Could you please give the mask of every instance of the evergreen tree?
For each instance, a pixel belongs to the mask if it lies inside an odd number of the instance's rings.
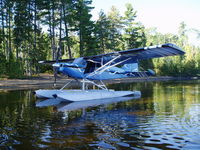
[[[72,52],[71,48],[72,44],[70,37],[70,31],[69,27],[72,26],[73,26],[73,14],[74,16],[73,9],[74,11],[73,1],[71,0],[61,0],[62,8],[61,8],[63,12],[63,17],[62,15],[63,19],[61,20],[63,20],[65,28],[65,37],[64,35],[63,40],[67,41],[66,42],[67,48],[68,57],[71,58],[72,58]]]
[[[108,14],[108,19],[110,23],[109,26],[108,30],[109,30],[108,44],[107,45],[109,50],[111,51],[115,50],[119,50],[122,49],[122,37],[121,33],[122,29],[122,20],[121,22],[122,17],[121,17],[118,9],[114,6],[112,6],[110,12]]]
[[[109,32],[110,22],[107,17],[105,13],[101,10],[99,14],[99,17],[96,23],[96,33],[95,35],[97,39],[97,41],[99,45],[99,49],[101,50],[101,53],[106,53],[109,47],[108,38],[109,40]]]
[[[144,32],[144,26],[139,23],[135,22],[136,14],[138,12],[134,11],[133,6],[129,3],[127,3],[126,6],[125,16],[123,18],[124,30],[123,39],[125,44],[125,48],[127,49],[141,47],[146,45],[146,40]]]
[[[93,34],[95,29],[94,23],[95,22],[91,21],[92,14],[91,16],[90,12],[93,7],[88,6],[93,2],[90,0],[77,0],[75,4],[76,14],[75,18],[76,24],[76,30],[78,31],[79,39],[79,52],[80,56],[83,56],[92,55],[96,54],[95,49],[97,47],[95,42],[95,38],[91,35]]]

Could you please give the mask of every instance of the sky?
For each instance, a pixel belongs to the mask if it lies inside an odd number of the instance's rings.
[[[93,4],[91,4],[95,7],[93,11],[92,10],[93,17],[94,15],[93,19],[97,19],[98,18],[98,14],[101,9],[106,13],[109,11],[112,5],[116,6],[120,11],[122,15],[125,10],[125,4],[127,3],[131,3],[133,7],[137,12],[137,21],[139,21],[147,28],[152,27],[156,27],[158,32],[165,33],[178,33],[178,28],[180,24],[183,20],[186,24],[188,29],[190,28],[194,28],[200,30],[200,0],[93,0]],[[190,33],[190,38],[192,42],[194,42],[196,35]]]

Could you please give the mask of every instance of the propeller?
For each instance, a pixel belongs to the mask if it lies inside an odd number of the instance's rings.
[[[62,62],[69,62],[70,63],[74,61],[75,59],[74,58],[70,59],[57,59],[60,57],[56,57],[56,60],[44,60],[37,62],[40,64],[52,65],[54,73],[54,81],[53,85],[55,88],[57,79],[57,73],[59,69],[60,65],[59,63]],[[78,68],[80,67],[75,66],[71,66],[71,67]]]

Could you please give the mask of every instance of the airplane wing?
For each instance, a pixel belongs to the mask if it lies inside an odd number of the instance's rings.
[[[86,61],[87,63],[87,67],[85,67],[91,69],[89,68],[96,66],[96,65],[101,66],[107,63],[111,64],[110,65],[114,64],[118,64],[122,65],[124,64],[135,63],[139,61],[139,60],[155,58],[164,57],[168,56],[181,55],[185,54],[185,53],[182,49],[175,45],[170,43],[166,43],[168,44],[157,45],[148,47],[131,49],[123,51],[112,52],[110,53],[83,57],[78,58],[74,59],[63,59],[55,61],[39,61],[39,63],[46,64],[52,64],[58,62],[73,62],[77,63],[77,59],[79,62],[81,58],[81,61]]]
[[[110,61],[113,60],[112,63],[110,64],[115,64],[121,62],[120,65],[137,62],[139,60],[155,58],[164,57],[168,56],[181,55],[185,54],[185,52],[181,50],[182,49],[177,46],[173,44],[170,43],[166,44],[158,45],[147,47],[142,48],[130,49],[128,50],[115,52],[104,54],[92,56],[84,57],[85,60],[90,62],[94,62],[98,63],[105,64]],[[117,57],[119,57],[118,58],[114,60],[113,59]]]

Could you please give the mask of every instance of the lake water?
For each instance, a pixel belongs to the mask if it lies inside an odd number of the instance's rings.
[[[11,149],[27,150],[30,149],[81,149],[118,149],[122,150],[133,149],[137,150],[144,149],[200,149],[200,81],[173,81],[169,82],[130,83],[110,85],[109,88],[120,90],[137,90],[141,91],[141,97],[136,97],[132,98],[128,97],[122,99],[118,98],[106,101],[102,99],[102,103],[96,102],[87,106],[88,104],[64,103],[56,104],[56,100],[42,101],[38,101],[33,94],[33,90],[15,91],[4,91],[0,92],[0,149],[4,150]]]

